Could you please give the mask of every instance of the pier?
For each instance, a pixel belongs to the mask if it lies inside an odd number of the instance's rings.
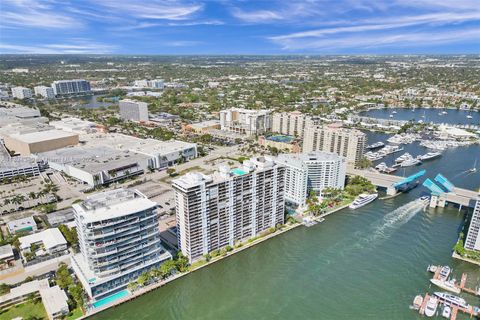
[[[459,284],[455,282],[455,287],[459,289],[462,293],[463,292],[471,294],[475,296],[480,296],[480,290],[466,287],[467,277],[468,277],[466,273],[462,273],[462,275],[461,280]],[[436,266],[436,270],[432,279],[438,280],[442,280],[440,278],[440,271],[442,267],[443,266]]]

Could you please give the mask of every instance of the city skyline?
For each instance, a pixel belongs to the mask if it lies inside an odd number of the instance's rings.
[[[376,1],[372,4],[367,1],[298,1],[294,3],[283,1],[156,1],[124,2],[104,1],[96,3],[90,1],[74,2],[5,0],[1,3],[2,19],[0,26],[0,53],[55,54],[244,54],[414,54],[430,53],[441,54],[464,53],[478,53],[480,48],[480,10],[476,1],[470,0],[435,2],[430,0],[412,1]]]

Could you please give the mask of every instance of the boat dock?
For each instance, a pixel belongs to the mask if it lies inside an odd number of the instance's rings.
[[[455,283],[455,286],[463,292],[471,294],[475,296],[480,296],[480,289],[475,289],[467,287],[466,286],[467,278],[467,274],[463,272],[460,283]],[[441,280],[440,277],[440,271],[442,267],[443,266],[436,266],[436,271],[435,269],[434,275],[432,279],[436,279]]]
[[[452,311],[450,317],[451,320],[455,320],[459,311],[465,313],[471,317],[477,317],[479,312],[475,311],[475,306],[468,306],[468,309],[466,308],[455,306],[456,305],[446,304],[445,301],[441,298],[437,297],[438,301],[439,299],[439,304],[445,304],[451,307]],[[420,315],[424,315],[427,304],[432,297],[427,293],[426,293],[423,299],[422,305],[421,306],[418,310],[418,311]]]

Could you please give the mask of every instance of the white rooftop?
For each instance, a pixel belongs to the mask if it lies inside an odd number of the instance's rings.
[[[277,156],[276,161],[280,162],[280,163],[298,167],[301,168],[304,163],[315,162],[334,161],[338,161],[344,158],[334,153],[319,151],[314,151],[316,152],[304,153],[281,154]]]
[[[19,231],[26,228],[32,228],[37,226],[36,222],[32,216],[22,218],[8,222],[7,225],[9,230],[12,231]]]
[[[75,204],[71,207],[79,214],[80,218],[83,223],[89,223],[112,219],[124,216],[145,210],[154,208],[158,205],[137,190],[131,189],[124,189],[122,188],[94,194],[81,203]]]
[[[53,140],[63,138],[78,136],[76,133],[68,132],[61,130],[53,129],[42,131],[20,134],[22,133],[14,133],[9,136],[16,139],[27,143],[34,143]]]
[[[12,247],[10,244],[6,244],[8,245],[1,246],[0,249],[0,260],[11,257],[14,255]]]
[[[55,286],[46,288],[42,288],[40,291],[41,298],[48,315],[55,315],[63,313],[68,313],[69,310],[67,300],[68,302],[68,298],[65,292],[57,285]]]
[[[19,238],[20,244],[20,248],[23,250],[29,248],[32,243],[42,242],[46,250],[53,248],[59,245],[66,245],[67,243],[61,232],[60,232],[58,228],[51,228],[37,233]]]

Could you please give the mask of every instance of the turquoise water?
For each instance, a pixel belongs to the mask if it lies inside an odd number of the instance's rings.
[[[233,174],[241,176],[242,175],[246,174],[246,172],[238,168],[235,168],[230,171],[233,173]]]
[[[102,306],[113,303],[114,302],[119,299],[123,298],[129,295],[129,291],[127,290],[123,290],[105,298],[99,300],[94,303],[93,302],[93,307],[96,308],[102,307]]]
[[[429,264],[449,264],[453,269],[453,274],[459,279],[463,271],[469,275],[468,286],[473,287],[480,283],[480,272],[478,266],[452,259],[451,252],[464,223],[466,210],[450,207],[423,210],[417,199],[427,191],[421,186],[408,193],[389,199],[378,199],[370,204],[356,210],[345,209],[328,216],[325,222],[309,227],[299,227],[202,269],[132,301],[99,314],[93,319],[139,320],[162,319],[317,319],[327,320],[342,319],[368,320],[373,319],[424,319],[408,308],[416,294],[439,291],[429,284],[430,274],[425,270]],[[465,171],[472,166],[475,157],[480,157],[480,145],[445,150],[441,158],[426,162],[422,166],[407,168],[396,174],[411,174],[421,169],[427,169],[425,177],[433,178],[440,172],[456,186],[472,189],[480,188],[480,172],[473,174]],[[413,155],[427,153],[426,149],[414,144],[405,147]],[[371,142],[385,141],[386,136],[381,134],[369,134]],[[461,294],[470,304],[480,305],[479,299],[467,294]],[[456,319],[468,319],[462,315]]]

